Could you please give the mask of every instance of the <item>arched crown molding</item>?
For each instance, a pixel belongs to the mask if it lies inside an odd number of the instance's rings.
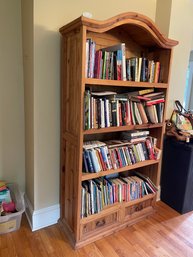
[[[72,29],[72,27],[77,28],[82,25],[86,27],[86,29],[95,32],[99,33],[103,33],[107,31],[115,28],[121,26],[128,25],[128,30],[130,25],[131,26],[136,26],[136,34],[138,30],[140,34],[142,30],[146,31],[150,35],[159,46],[165,48],[171,48],[179,43],[178,42],[178,41],[170,39],[163,35],[160,31],[156,25],[151,19],[144,15],[134,12],[127,12],[118,15],[106,20],[102,21],[92,19],[82,16],[70,23],[61,28],[60,31],[62,34],[68,32],[69,29]]]

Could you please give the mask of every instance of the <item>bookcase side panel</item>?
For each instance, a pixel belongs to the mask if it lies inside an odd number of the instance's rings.
[[[80,128],[80,123],[81,119],[80,114],[80,108],[81,102],[80,104],[81,86],[81,72],[82,74],[81,66],[81,62],[82,56],[81,52],[82,48],[81,47],[81,43],[79,34],[74,34],[76,35],[71,35],[67,40],[67,68],[66,66],[67,71],[65,80],[66,93],[65,106],[64,115],[66,116],[65,131],[75,136],[79,136]]]
[[[61,219],[67,226],[69,231],[71,231],[73,235],[70,236],[76,241],[78,237],[77,233],[79,224],[80,210],[79,198],[80,198],[80,178],[82,163],[82,113],[79,112],[82,110],[82,62],[82,29],[77,28],[63,35],[63,47],[61,71],[62,75],[61,86],[61,142],[61,195]]]

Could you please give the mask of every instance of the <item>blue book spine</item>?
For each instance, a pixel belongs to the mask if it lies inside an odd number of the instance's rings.
[[[84,150],[85,161],[86,161],[88,168],[89,172],[92,172],[90,173],[94,172],[94,168],[92,163],[90,155],[88,150]]]

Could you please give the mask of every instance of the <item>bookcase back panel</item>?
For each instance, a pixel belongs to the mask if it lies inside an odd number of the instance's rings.
[[[127,58],[135,56],[141,56],[142,53],[145,53],[146,49],[140,45],[135,41],[134,41],[128,36],[123,33],[116,28],[107,32],[101,34],[97,34],[92,32],[88,32],[87,35],[88,38],[92,38],[96,43],[96,50],[104,48],[108,46],[111,46],[122,43],[125,43],[126,47],[126,53],[125,53]]]
[[[157,181],[158,183],[159,173],[158,171],[159,167],[159,163],[157,163],[155,164],[139,168],[137,171],[147,176],[152,180],[154,184],[158,186]]]
[[[163,127],[159,127],[161,128],[153,128],[150,130],[150,134],[151,136],[156,138],[157,139],[156,146],[160,148],[161,144],[161,140],[160,139],[163,133]]]
[[[168,83],[169,79],[170,70],[171,58],[172,50],[170,49],[152,48],[151,48],[147,56],[148,56],[148,58],[155,60],[160,62],[161,69],[160,70],[160,82],[163,83]]]
[[[109,81],[109,86],[103,85],[102,86],[103,82],[102,80],[101,85],[86,85],[86,89],[87,88],[92,92],[100,92],[105,90],[106,91],[111,91],[115,92],[119,94],[123,93],[127,93],[136,91],[143,90],[145,86],[146,90],[148,88],[152,88],[153,86],[146,83],[147,84],[146,86],[144,82],[140,84],[140,83],[134,87],[133,84],[135,83],[131,82],[131,85],[128,85],[128,84],[125,86],[124,87],[119,85],[115,86],[111,86],[111,81]],[[143,83],[143,89],[141,86]],[[159,90],[155,89],[156,92]],[[118,85],[118,82],[117,83]]]

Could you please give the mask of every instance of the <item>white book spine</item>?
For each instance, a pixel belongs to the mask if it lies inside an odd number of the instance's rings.
[[[88,70],[89,56],[89,42],[87,39],[86,44],[86,52],[85,67],[85,76],[87,79],[88,75]]]
[[[126,63],[125,48],[125,43],[122,43],[121,47],[122,49],[122,80],[125,81],[126,81]]]
[[[116,104],[116,110],[117,116],[116,114],[117,120],[117,126],[120,126],[119,115],[119,102],[117,99]]]
[[[105,113],[104,104],[104,100],[100,99],[101,109],[101,128],[104,128],[105,126]]]

